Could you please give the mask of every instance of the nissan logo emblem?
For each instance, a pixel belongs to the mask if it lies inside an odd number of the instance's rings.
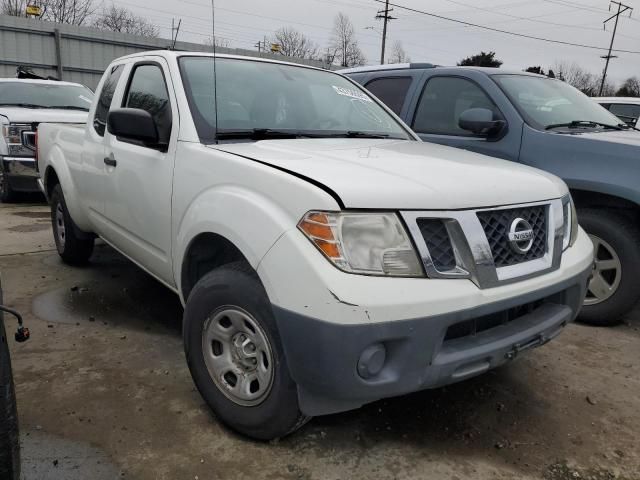
[[[522,255],[526,254],[531,249],[533,244],[534,234],[531,224],[523,218],[517,218],[512,221],[507,235],[510,247],[515,252]]]

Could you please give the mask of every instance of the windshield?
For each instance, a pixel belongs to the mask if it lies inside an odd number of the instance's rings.
[[[87,87],[76,85],[55,84],[31,82],[0,82],[0,105],[5,106],[16,106],[28,108],[50,108],[75,109],[88,111],[91,105],[93,98],[93,93]]]
[[[412,138],[403,127],[362,89],[343,77],[328,72],[301,67],[240,59],[217,58],[215,65],[218,94],[214,96],[213,57],[182,57],[179,64],[193,117],[201,140],[205,142],[215,141],[215,126],[217,120],[218,140],[235,133],[234,138],[256,138],[256,131],[263,139],[287,133],[313,137],[344,136],[373,136],[408,139]],[[214,107],[216,98],[218,103],[217,113]]]
[[[559,80],[533,76],[500,74],[492,76],[511,99],[529,124],[536,128],[544,129],[550,126],[560,126],[572,124],[584,127],[602,125],[620,125],[620,120],[594,101],[573,87],[564,82]]]

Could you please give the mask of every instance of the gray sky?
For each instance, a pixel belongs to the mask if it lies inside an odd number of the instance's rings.
[[[387,53],[395,40],[400,40],[413,61],[425,61],[446,65],[454,64],[462,58],[482,51],[495,51],[504,64],[503,68],[523,69],[532,65],[542,65],[545,70],[559,60],[574,62],[595,73],[603,69],[605,51],[554,44],[482,30],[395,8],[391,15],[398,17],[389,24]],[[339,12],[347,14],[354,23],[359,43],[371,65],[379,61],[382,23],[373,18],[383,5],[372,0],[216,0],[216,36],[228,39],[232,47],[253,49],[255,43],[282,26],[291,26],[303,32],[324,49],[329,43],[334,16]],[[607,0],[390,0],[397,4],[495,28],[546,38],[608,48],[614,21],[603,30],[602,23],[610,14]],[[171,18],[182,18],[180,40],[203,42],[211,33],[211,3],[206,0],[115,0],[116,5],[125,6],[160,26],[162,36],[170,37]],[[614,48],[640,52],[640,0],[625,0],[626,4],[637,8],[630,19],[627,15],[621,17]],[[640,54],[618,53],[619,57],[611,61],[609,75],[616,82],[633,75],[640,75]],[[364,27],[375,27],[376,31]]]

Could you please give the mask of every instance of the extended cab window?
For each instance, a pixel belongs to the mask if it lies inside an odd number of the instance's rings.
[[[168,144],[170,137],[172,125],[172,118],[171,107],[167,88],[163,73],[160,66],[156,64],[143,64],[135,67],[132,73],[129,86],[123,104],[124,107],[141,109],[150,113],[154,119],[158,130],[159,143]]]
[[[406,95],[412,81],[412,77],[390,77],[388,78],[377,78],[367,83],[365,87],[388,106],[393,112],[399,115],[405,100]]]
[[[456,77],[434,77],[428,81],[423,90],[413,121],[413,129],[417,132],[422,133],[467,136],[471,136],[470,132],[460,128],[458,123],[461,113],[468,109],[475,108],[483,108],[491,110],[494,114],[494,120],[503,118],[498,109],[492,101],[480,87],[467,79]]]
[[[109,112],[114,93],[123,69],[123,65],[117,65],[111,69],[104,83],[96,106],[96,110],[93,125],[95,130],[100,136],[104,136],[108,112]]]

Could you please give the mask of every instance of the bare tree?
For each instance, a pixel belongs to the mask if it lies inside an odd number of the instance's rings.
[[[280,45],[280,53],[285,56],[301,58],[307,58],[311,59],[318,58],[318,47],[312,40],[302,33],[290,27],[283,27],[274,32],[274,37],[270,42]]]
[[[634,76],[626,79],[622,85],[615,94],[616,96],[635,97],[640,97],[640,79]]]
[[[571,85],[589,96],[595,96],[599,93],[602,76],[587,71],[574,62],[558,61],[553,65],[553,70],[557,78]],[[604,86],[602,94],[606,96],[614,95],[615,89],[613,84],[607,81]]]
[[[96,11],[94,0],[44,0],[42,4],[43,12],[41,18],[48,21],[76,25],[84,25]]]
[[[348,17],[342,13],[338,13],[334,20],[333,35],[331,41],[331,48],[335,53],[335,58],[339,61],[341,66],[347,67],[366,64],[366,59],[355,38],[354,26]]]
[[[93,26],[98,29],[150,37],[158,37],[159,31],[157,27],[142,17],[134,14],[126,8],[118,7],[112,4],[111,7],[103,9],[102,13],[93,21]]]
[[[26,17],[26,7],[27,3],[26,0],[0,0],[0,14],[5,15],[21,17]]]
[[[401,41],[396,40],[393,45],[391,53],[388,58],[388,63],[392,64],[403,63],[407,63],[411,61],[410,57],[406,53],[404,49]]]
[[[230,48],[230,42],[228,39],[220,37],[207,37],[204,42],[204,44],[210,47],[216,47],[226,48]]]

